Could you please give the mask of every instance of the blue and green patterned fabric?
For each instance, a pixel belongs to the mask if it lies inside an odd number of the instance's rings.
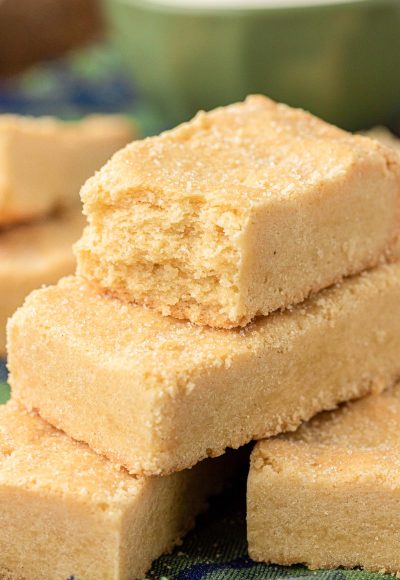
[[[123,114],[134,117],[142,136],[157,133],[166,128],[154,109],[138,98],[136,91],[115,51],[105,42],[74,53],[62,59],[47,62],[33,68],[18,76],[0,80],[0,113],[11,113],[38,116],[54,115],[67,120],[76,119],[88,114]]]
[[[10,394],[9,388],[6,381],[7,375],[6,367],[4,361],[0,361],[0,404],[4,404],[8,399]]]

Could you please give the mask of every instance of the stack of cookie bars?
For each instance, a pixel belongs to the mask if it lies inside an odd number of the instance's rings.
[[[144,575],[152,560],[172,547],[204,505],[207,496],[220,488],[229,468],[225,457],[203,461],[254,440],[269,438],[256,444],[252,457],[248,493],[249,552],[255,559],[280,563],[302,562],[314,566],[364,565],[372,569],[400,570],[398,530],[375,557],[372,536],[391,532],[400,520],[400,463],[390,460],[400,448],[400,396],[395,388],[380,396],[400,378],[400,265],[396,261],[400,219],[400,159],[395,152],[366,137],[350,135],[305,113],[254,95],[242,103],[196,115],[194,120],[158,137],[132,143],[118,153],[81,189],[88,225],[77,247],[78,274],[32,294],[8,324],[8,350],[12,400],[0,414],[0,567],[16,577],[132,579]],[[290,435],[278,435],[295,429],[318,413],[367,394],[367,399],[317,419]],[[391,474],[387,483],[378,466],[386,462]],[[364,549],[363,525],[369,532],[369,546]],[[381,513],[371,509],[378,497]]]

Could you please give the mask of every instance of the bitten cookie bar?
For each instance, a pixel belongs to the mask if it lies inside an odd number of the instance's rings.
[[[383,394],[372,396],[346,406],[335,412],[321,415],[299,429],[295,434],[257,443],[252,455],[248,486],[248,504],[247,513],[249,554],[255,560],[283,564],[303,563],[312,568],[362,567],[372,571],[400,572],[400,384]]]
[[[43,285],[57,282],[61,277],[73,273],[75,266],[75,258],[72,251],[72,245],[81,235],[85,221],[79,208],[77,208],[30,225],[22,225],[0,232],[0,356],[5,355],[6,345],[6,324],[7,320],[23,302],[26,296],[33,290]]]
[[[194,120],[160,136],[133,143],[115,155],[105,167],[85,184],[81,193],[89,225],[77,248],[78,272],[121,298],[150,306],[165,314],[216,327],[244,326],[257,315],[266,315],[275,310],[300,302],[310,294],[375,264],[389,253],[400,227],[400,159],[389,149],[366,137],[350,135],[300,110],[293,109],[260,96],[252,96],[244,102],[197,115]]]
[[[57,208],[79,204],[79,190],[85,180],[97,170],[119,149],[133,139],[132,126],[121,117],[107,116],[94,116],[78,122],[65,122],[51,118],[37,118],[2,115],[0,119],[0,225],[24,221],[47,214]]]
[[[144,576],[153,559],[172,548],[193,525],[195,516],[205,509],[207,496],[220,491],[225,477],[225,459],[206,462],[190,470],[164,478],[136,478],[91,451],[86,445],[75,442],[40,419],[17,408],[13,402],[0,407],[0,577],[12,580],[39,580],[77,578],[81,580],[105,579],[110,580],[132,580]]]
[[[163,474],[189,467],[205,457],[219,455],[228,447],[236,448],[250,441],[293,429],[319,411],[334,408],[338,403],[390,385],[400,374],[400,265],[384,266],[350,279],[291,310],[261,318],[244,330],[216,330],[161,316],[152,310],[100,295],[78,278],[66,278],[56,286],[34,292],[10,320],[8,328],[8,364],[13,395],[29,408],[34,408],[51,423],[136,473]]]

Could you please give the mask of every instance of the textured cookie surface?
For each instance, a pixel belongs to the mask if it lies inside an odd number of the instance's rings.
[[[228,447],[236,448],[248,442],[295,428],[317,412],[335,407],[338,403],[390,385],[400,374],[400,264],[382,266],[367,273],[348,279],[338,286],[323,292],[291,310],[261,318],[244,330],[217,330],[162,316],[152,310],[98,294],[97,290],[78,278],[66,278],[56,286],[34,292],[11,319],[8,328],[8,363],[13,394],[30,408],[37,409],[43,417],[77,439],[124,465],[132,472],[151,474],[167,473],[189,467],[208,455],[219,455]]]
[[[216,327],[244,326],[257,315],[263,315],[302,301],[311,293],[373,265],[390,254],[390,248],[399,232],[400,214],[400,160],[392,151],[365,137],[352,135],[327,124],[305,112],[277,104],[264,97],[252,96],[244,102],[197,115],[194,120],[160,136],[132,143],[113,157],[100,172],[86,183],[81,192],[89,225],[77,249],[79,273],[123,299],[150,306],[165,314]]]
[[[400,454],[400,384],[384,393],[368,397],[345,406],[335,412],[322,414],[291,435],[258,442],[253,452],[248,485],[248,532],[249,552],[253,559],[282,564],[303,563],[312,568],[362,567],[372,571],[400,572]]]
[[[208,495],[220,490],[225,474],[224,460],[208,461],[191,470],[163,478],[134,478],[122,469],[91,451],[86,445],[75,442],[37,417],[29,415],[12,402],[0,407],[0,577],[15,580],[40,580],[76,578],[83,580],[132,580],[144,576],[152,560],[171,548],[192,525],[195,515],[204,509]]]

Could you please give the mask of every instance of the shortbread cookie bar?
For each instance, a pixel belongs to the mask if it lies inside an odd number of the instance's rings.
[[[121,298],[153,307],[164,314],[215,327],[244,326],[257,315],[266,315],[275,310],[300,302],[310,294],[373,265],[389,254],[400,227],[400,160],[392,151],[365,137],[352,135],[327,124],[305,112],[277,104],[262,96],[252,96],[244,102],[197,115],[194,120],[160,136],[133,143],[121,151],[94,177],[87,182],[81,193],[89,225],[77,249],[79,273]]]
[[[21,225],[0,232],[0,356],[4,356],[6,348],[6,321],[22,303],[27,295],[33,290],[43,285],[57,282],[61,277],[73,273],[75,266],[75,258],[72,251],[72,245],[81,235],[85,221],[79,208],[69,210],[33,224]]]
[[[299,429],[295,434],[258,442],[253,452],[248,483],[248,507],[247,512],[249,553],[254,560],[283,564],[303,563],[312,568],[362,567],[372,571],[400,573],[400,383],[391,390],[347,405],[335,412],[321,415]]]
[[[9,224],[28,220],[45,215],[57,208],[79,204],[79,190],[85,180],[97,170],[119,149],[133,139],[132,125],[121,117],[113,116],[93,116],[81,121],[68,123],[48,117],[40,118],[22,117],[11,115],[1,115],[0,120],[0,225]]]
[[[72,436],[127,467],[132,473],[163,474],[189,467],[205,457],[219,455],[228,447],[237,448],[252,439],[258,439],[293,429],[319,411],[334,408],[338,403],[390,385],[400,374],[400,265],[382,265],[375,270],[350,279],[291,310],[261,318],[244,330],[216,330],[161,316],[152,310],[100,295],[79,278],[66,278],[56,286],[34,292],[10,321],[8,329],[8,362],[13,395],[30,409],[37,409],[43,417]]]
[[[122,469],[92,452],[86,445],[75,442],[40,419],[17,408],[14,402],[0,408],[0,577],[12,580],[40,580],[78,578],[82,580],[104,579],[111,580],[133,580],[144,576],[153,559],[172,548],[193,524],[195,516],[206,507],[207,496],[219,491],[231,467],[224,460],[208,461],[190,470],[164,478],[135,478]]]
[[[400,138],[396,136],[385,127],[378,126],[366,132],[366,135],[391,148],[396,151],[396,153],[400,154]],[[392,252],[393,255],[396,260],[400,260],[400,239],[399,237]]]
[[[400,139],[385,127],[378,126],[364,133],[369,137],[376,140],[381,143],[391,148],[400,153]]]

